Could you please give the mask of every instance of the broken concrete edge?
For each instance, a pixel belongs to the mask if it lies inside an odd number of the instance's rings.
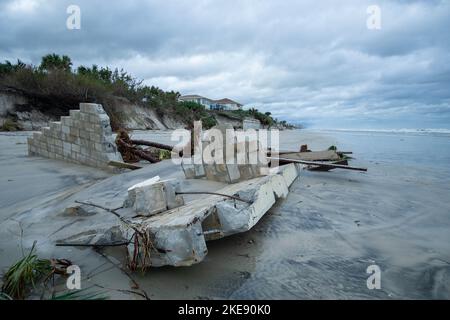
[[[132,186],[128,190],[128,196],[123,205],[124,208],[133,208],[135,214],[142,216],[150,216],[158,214],[162,212],[176,208],[184,205],[184,200],[182,196],[175,193],[179,191],[179,183],[176,179],[162,180],[157,176]]]
[[[188,266],[201,262],[208,253],[206,242],[218,239],[238,233],[250,230],[275,203],[277,199],[286,197],[289,192],[289,188],[297,178],[301,166],[291,164],[272,169],[269,175],[229,185],[216,192],[228,195],[236,195],[242,199],[251,201],[251,204],[218,195],[213,195],[201,198],[171,210],[148,217],[131,218],[127,224],[119,221],[113,226],[101,225],[96,231],[92,230],[71,236],[60,241],[66,243],[82,243],[94,246],[123,241],[127,242],[131,239],[127,247],[128,259],[138,268],[169,266]],[[144,239],[138,234],[145,235]]]
[[[42,132],[35,132],[32,137],[28,137],[28,154],[31,156],[40,156],[51,159],[60,160],[111,170],[108,164],[111,161],[123,161],[113,138],[109,118],[101,105],[90,103],[80,103],[80,110],[70,110],[70,116],[61,117],[61,122],[51,122],[49,127],[42,129]]]
[[[279,173],[231,185],[218,191],[220,193],[239,196],[247,200],[253,200],[251,205],[220,196],[211,196],[204,199],[189,203],[184,206],[147,219],[134,220],[134,225],[139,225],[140,230],[145,233],[152,243],[152,248],[148,257],[143,257],[142,252],[149,252],[149,248],[137,247],[133,242],[128,245],[129,259],[135,259],[140,267],[181,266],[188,266],[201,262],[208,253],[206,242],[250,230],[276,202],[280,198],[285,198],[289,192],[289,188],[298,176],[299,169],[296,165],[290,164],[281,168]],[[198,209],[198,211],[188,219],[177,219],[177,213],[181,216],[187,212]],[[131,238],[134,231],[129,228],[123,228],[124,238]]]

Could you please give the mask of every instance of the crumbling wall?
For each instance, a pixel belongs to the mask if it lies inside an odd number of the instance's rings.
[[[57,159],[102,168],[108,168],[108,161],[122,161],[122,157],[118,151],[112,135],[112,131],[109,118],[101,105],[88,103],[80,103],[80,110],[70,110],[70,116],[61,117],[61,122],[50,122],[50,127],[43,128],[42,132],[35,132],[32,137],[28,138],[28,150],[30,156],[35,155],[41,156],[52,159]]]

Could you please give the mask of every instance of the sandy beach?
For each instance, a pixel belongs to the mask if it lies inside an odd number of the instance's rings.
[[[280,132],[281,149],[297,150],[300,144],[307,144],[313,150],[321,150],[335,144],[341,150],[354,152],[351,164],[369,168],[367,173],[338,170],[326,173],[302,171],[299,178],[292,186],[288,198],[278,202],[251,231],[208,243],[209,252],[205,260],[196,266],[179,268],[167,267],[150,269],[145,273],[125,274],[121,269],[125,262],[120,248],[108,249],[99,253],[89,248],[55,247],[54,243],[61,235],[61,230],[69,228],[67,217],[60,215],[66,203],[78,197],[93,194],[113,198],[113,191],[123,184],[130,184],[142,178],[138,171],[119,176],[92,168],[27,155],[26,139],[30,132],[0,133],[0,190],[0,267],[1,273],[22,255],[21,246],[27,251],[36,239],[39,256],[71,259],[82,268],[82,286],[103,292],[113,299],[142,299],[131,292],[136,284],[152,299],[443,299],[450,299],[450,204],[448,200],[450,189],[450,138],[448,134],[416,133],[289,130]],[[144,168],[146,176],[157,175],[170,177],[182,175],[181,170],[168,161]],[[366,283],[368,266],[374,264],[381,268],[381,290],[368,290]],[[170,144],[170,131],[137,131],[132,136]],[[107,182],[112,190],[104,190]],[[113,217],[105,215],[105,223]],[[74,220],[73,227],[82,222]]]

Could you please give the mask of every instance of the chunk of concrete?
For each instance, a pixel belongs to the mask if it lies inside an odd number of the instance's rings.
[[[184,205],[184,200],[182,196],[175,193],[179,191],[179,183],[176,179],[161,181],[159,176],[156,176],[133,186],[128,189],[128,198],[124,203],[124,208],[133,208],[133,209],[137,215],[146,216],[150,216]]]
[[[167,210],[167,204],[166,199],[165,186],[164,182],[161,182],[159,176],[148,180],[133,186],[128,189],[128,199],[124,202],[124,207],[132,207],[137,215],[148,216],[154,215],[162,212]]]

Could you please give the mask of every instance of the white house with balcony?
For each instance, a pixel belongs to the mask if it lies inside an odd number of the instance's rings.
[[[211,99],[198,95],[187,95],[179,97],[179,101],[184,101],[195,102],[204,106],[208,109],[213,110],[224,110],[226,111],[241,110],[243,105],[237,102],[227,98],[216,100]]]

